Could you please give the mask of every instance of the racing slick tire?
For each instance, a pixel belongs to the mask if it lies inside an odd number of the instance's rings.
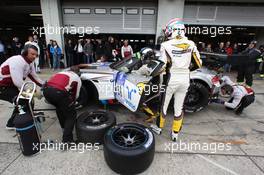
[[[76,133],[78,142],[84,143],[103,144],[104,136],[107,131],[116,124],[116,118],[114,114],[110,112],[108,112],[97,110],[99,111],[87,111],[83,113],[77,118],[76,127]]]
[[[201,110],[208,105],[209,99],[209,92],[206,86],[199,82],[192,82],[190,85],[190,86],[186,95],[185,101],[184,104],[184,111],[187,112],[196,112]]]
[[[146,127],[142,125],[134,123],[123,123],[115,126],[110,129],[106,134],[104,138],[104,157],[106,162],[110,168],[114,171],[119,174],[137,174],[142,172],[146,170],[151,164],[154,158],[155,148],[155,139],[153,133]]]

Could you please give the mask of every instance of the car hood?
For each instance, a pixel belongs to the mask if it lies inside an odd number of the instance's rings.
[[[80,68],[81,76],[80,76],[82,80],[93,79],[101,79],[113,77],[113,76],[117,71],[113,69],[112,69],[108,66],[113,63],[107,62],[104,63],[100,63],[84,64],[80,66]]]

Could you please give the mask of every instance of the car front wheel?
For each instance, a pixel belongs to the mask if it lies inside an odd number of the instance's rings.
[[[208,105],[209,97],[209,92],[206,86],[199,82],[193,82],[191,83],[185,98],[184,106],[184,110],[187,112],[196,112],[201,110]]]

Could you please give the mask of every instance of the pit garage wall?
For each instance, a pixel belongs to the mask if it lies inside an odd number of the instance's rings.
[[[203,5],[185,5],[184,9],[184,13],[183,15],[184,19],[187,24],[208,25],[212,25],[235,26],[253,26],[260,27],[260,26],[264,27],[264,6],[238,6],[240,5],[232,6],[223,6],[217,5],[219,6]]]
[[[105,33],[126,34],[156,34],[157,8],[157,2],[152,0],[122,0],[88,1],[80,0],[76,1],[70,0],[64,0],[62,3],[62,11],[63,25],[69,26],[80,27],[92,27],[93,32]],[[106,14],[96,14],[94,9],[106,9]],[[120,14],[111,14],[111,9],[121,9],[122,13]],[[80,9],[89,9],[91,14],[80,14]],[[139,13],[135,14],[127,14],[127,10],[131,10],[132,9],[137,9]],[[154,14],[143,14],[144,9],[154,10]],[[74,9],[74,14],[65,14],[65,9]],[[94,27],[100,27],[98,28],[95,29]]]
[[[228,26],[235,27],[233,26],[250,27],[257,27],[256,35],[255,38],[258,42],[258,46],[264,43],[264,5],[260,6],[261,5],[257,6],[253,4],[251,5],[238,6],[240,5],[233,6],[219,5],[210,6],[212,5],[185,5],[183,17],[184,17],[185,23],[192,25],[206,25],[211,26],[209,25],[222,26]]]

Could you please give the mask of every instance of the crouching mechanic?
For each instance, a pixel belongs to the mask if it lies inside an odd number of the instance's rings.
[[[63,133],[62,142],[66,143],[70,143],[74,142],[73,139],[73,134],[72,134],[77,114],[75,108],[75,104],[76,100],[79,96],[80,90],[82,83],[80,77],[78,76],[79,68],[77,67],[73,67],[68,71],[60,72],[55,74],[48,80],[43,89],[43,94],[47,101],[56,107],[56,112],[60,125],[63,130]]]
[[[223,86],[221,87],[221,91],[223,95],[230,95],[230,99],[226,102],[224,100],[220,99],[215,99],[211,100],[211,102],[218,103],[224,105],[227,109],[231,109],[234,110],[237,115],[240,115],[246,107],[247,107],[254,102],[255,98],[253,89],[246,86],[236,84],[231,81],[229,77],[225,76],[223,78],[222,76]]]
[[[161,129],[164,127],[167,110],[168,106],[173,95],[174,95],[174,117],[171,134],[172,141],[177,141],[178,135],[180,131],[182,126],[183,116],[183,105],[186,94],[189,87],[190,77],[190,67],[192,62],[193,68],[201,68],[202,62],[200,59],[200,55],[194,42],[185,37],[185,27],[182,21],[176,18],[171,20],[166,26],[165,34],[167,35],[169,40],[161,44],[161,60],[165,63],[166,73],[166,91],[163,96],[161,107],[161,111],[159,116],[156,122],[158,127]]]
[[[22,55],[17,55],[13,56],[8,59],[1,65],[0,70],[0,99],[3,100],[13,103],[18,95],[21,88],[24,83],[24,81],[27,77],[29,78],[39,86],[41,87],[44,82],[37,76],[34,66],[34,61],[38,55],[38,48],[33,45],[29,44],[25,46],[23,50]],[[13,121],[19,109],[15,108],[11,117],[8,121],[6,125],[7,130],[8,129],[14,129],[14,126]],[[38,89],[35,93],[35,97],[41,98],[41,94],[39,90]]]

